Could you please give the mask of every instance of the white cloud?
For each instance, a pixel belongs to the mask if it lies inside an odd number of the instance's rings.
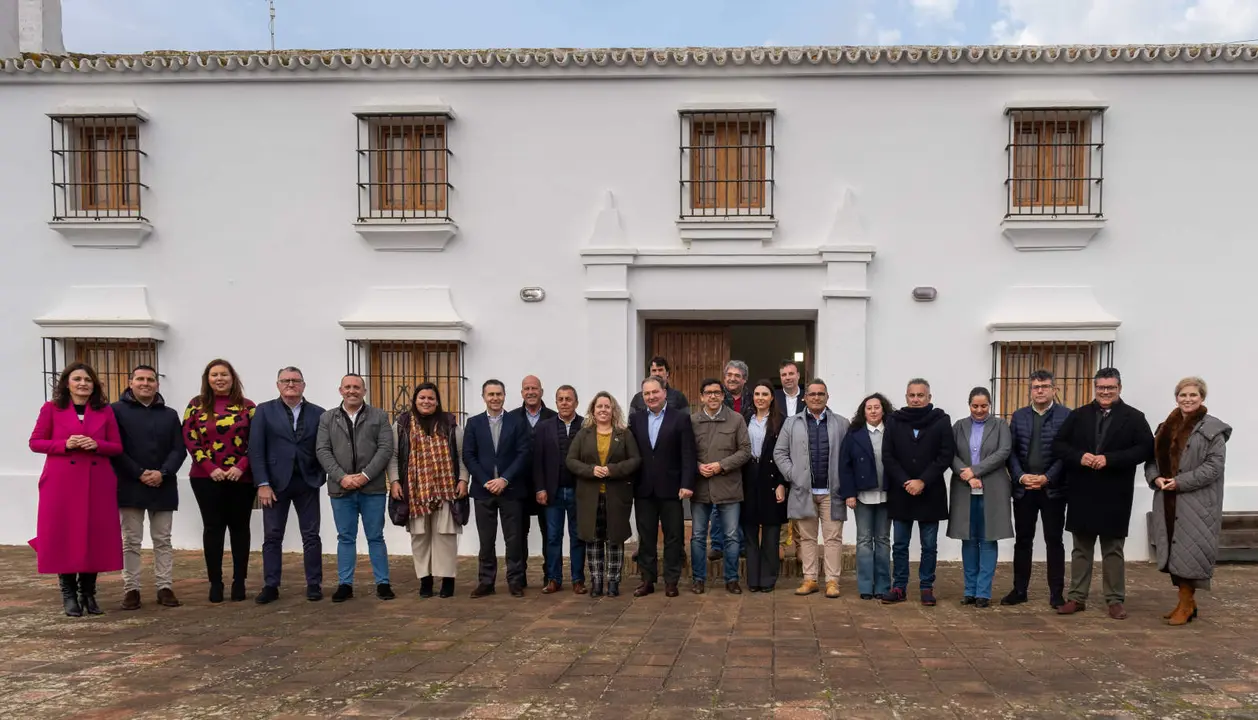
[[[877,39],[878,45],[896,45],[900,43],[901,37],[901,32],[896,28],[878,30]]]
[[[952,20],[958,5],[958,0],[911,0],[911,4],[916,12],[925,19],[942,22]]]
[[[1258,0],[998,0],[999,19],[991,26],[992,40],[1004,44],[1119,44],[1238,41],[1258,38]]]

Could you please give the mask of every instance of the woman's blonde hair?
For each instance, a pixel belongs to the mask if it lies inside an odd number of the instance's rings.
[[[627,426],[621,407],[615,398],[608,391],[601,391],[596,393],[589,403],[586,416],[583,422],[583,427],[596,427],[596,422],[594,416],[595,405],[601,397],[608,399],[611,405],[612,415],[611,422],[614,429],[619,430],[625,430]]]
[[[1196,386],[1203,400],[1207,397],[1207,384],[1202,378],[1194,376],[1182,378],[1176,385],[1174,394],[1176,398],[1184,388],[1190,386]]]

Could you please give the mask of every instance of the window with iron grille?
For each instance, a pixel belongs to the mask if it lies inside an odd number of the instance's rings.
[[[136,115],[104,115],[51,116],[52,126],[51,138],[53,161],[54,221],[77,219],[143,219],[142,196],[147,187],[141,181],[141,158],[146,156],[140,145],[142,118]]]
[[[369,403],[386,410],[394,420],[398,414],[409,409],[415,387],[422,382],[432,382],[437,386],[444,411],[452,413],[460,424],[466,419],[465,391],[466,381],[463,369],[463,343],[456,341],[349,340],[347,346],[347,372],[360,374],[365,378]]]
[[[149,365],[161,372],[158,360],[158,340],[143,338],[57,338],[45,337],[43,341],[43,372],[45,380],[45,399],[50,400],[61,373],[67,365],[73,362],[84,362],[96,371],[106,399],[111,402],[119,399],[124,391],[128,389],[131,372],[136,365]]]
[[[450,151],[447,143],[449,115],[443,114],[380,115],[358,115],[358,172],[359,220],[384,219],[404,220],[415,219],[449,219],[448,202],[451,186],[448,175]]]
[[[701,112],[683,111],[681,115],[680,214],[682,218],[709,217],[773,217],[773,167],[774,163],[773,113],[768,111],[744,112]]]
[[[1038,216],[1102,217],[1102,203],[1104,127],[1102,109],[1009,109],[1008,168],[1006,185],[1007,197],[1007,217]]]
[[[1113,342],[1085,342],[996,342],[992,344],[992,374],[993,410],[1005,419],[1030,402],[1030,375],[1037,370],[1046,370],[1054,374],[1056,390],[1056,402],[1073,409],[1090,402],[1093,397],[1092,387],[1094,374],[1101,368],[1113,366]]]

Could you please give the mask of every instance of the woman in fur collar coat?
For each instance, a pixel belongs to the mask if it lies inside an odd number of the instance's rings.
[[[1208,589],[1217,557],[1221,524],[1226,444],[1233,429],[1209,413],[1203,403],[1207,394],[1207,385],[1201,378],[1191,377],[1180,380],[1175,389],[1177,407],[1158,428],[1155,437],[1155,461],[1145,465],[1146,480],[1155,493],[1153,501],[1152,530],[1158,568],[1169,575],[1179,591],[1179,601],[1174,610],[1163,616],[1172,625],[1185,625],[1198,615],[1194,593],[1199,588]]]

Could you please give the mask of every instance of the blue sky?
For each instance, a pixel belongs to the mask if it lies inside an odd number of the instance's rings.
[[[804,45],[823,44],[915,44],[1225,42],[1258,39],[1258,0],[277,0],[277,48],[419,48]],[[245,49],[270,47],[266,0],[62,0],[66,49],[78,52],[134,52],[156,49]]]

